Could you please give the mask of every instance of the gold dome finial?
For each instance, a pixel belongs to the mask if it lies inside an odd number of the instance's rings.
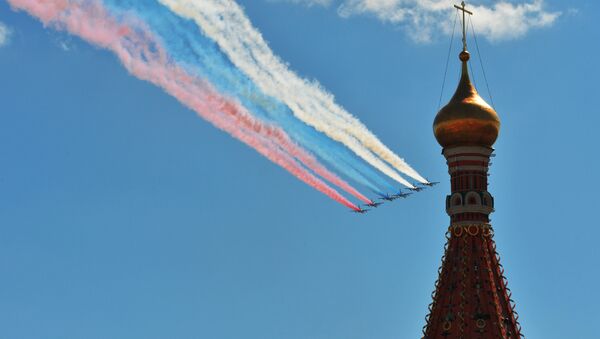
[[[455,93],[450,102],[439,111],[435,118],[433,127],[435,136],[442,147],[457,146],[478,146],[491,147],[496,140],[499,133],[500,125],[500,121],[498,116],[494,109],[481,98],[470,80],[467,63],[471,56],[467,50],[465,15],[473,13],[465,9],[465,4],[463,0],[461,6],[454,6],[463,12],[463,51],[458,55],[462,63],[462,75]]]

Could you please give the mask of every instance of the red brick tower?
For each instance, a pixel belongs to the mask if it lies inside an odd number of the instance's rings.
[[[448,165],[451,178],[451,193],[446,199],[446,210],[450,217],[450,225],[446,234],[447,240],[438,278],[424,329],[424,339],[489,339],[493,338],[514,339],[522,337],[511,297],[493,238],[494,233],[489,221],[489,216],[494,210],[494,199],[487,190],[490,158],[494,150],[492,146],[496,140],[500,129],[500,120],[494,109],[479,96],[469,77],[468,68],[469,54],[466,48],[464,13],[472,14],[465,10],[464,3],[459,9],[463,10],[463,51],[459,54],[462,65],[462,74],[457,90],[448,104],[440,110],[435,119],[433,127],[436,138],[442,147]]]

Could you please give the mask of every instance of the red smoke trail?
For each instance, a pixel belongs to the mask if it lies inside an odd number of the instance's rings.
[[[352,186],[320,164],[316,158],[311,154],[293,142],[283,130],[273,126],[264,124],[244,112],[239,112],[235,106],[228,103],[222,110],[223,112],[234,116],[236,120],[260,134],[265,135],[276,140],[278,145],[284,150],[290,154],[316,173],[327,180],[366,203],[372,203],[372,200],[362,194]]]
[[[118,22],[97,2],[76,3],[68,0],[7,0],[13,7],[24,10],[37,17],[45,24],[51,24],[60,29],[64,29],[90,42],[114,52],[129,71],[139,78],[156,84],[217,127],[225,131],[250,146],[269,159],[287,170],[299,179],[344,205],[355,210],[359,208],[321,180],[306,170],[290,155],[281,150],[268,133],[260,133],[274,128],[263,125],[254,119],[248,120],[250,116],[243,107],[221,96],[213,90],[209,84],[191,77],[182,70],[170,63],[166,54],[147,30],[140,27],[130,27]],[[290,142],[296,154],[307,153]],[[246,124],[239,124],[244,119]]]

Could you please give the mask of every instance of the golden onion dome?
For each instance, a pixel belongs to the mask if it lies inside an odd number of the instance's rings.
[[[462,62],[462,75],[455,93],[450,102],[439,111],[435,118],[433,126],[434,133],[438,142],[442,147],[457,146],[478,146],[491,147],[498,137],[500,126],[500,120],[495,110],[480,97],[477,91],[471,82],[469,76],[467,63],[469,59],[469,54],[466,50],[460,53],[460,59]]]

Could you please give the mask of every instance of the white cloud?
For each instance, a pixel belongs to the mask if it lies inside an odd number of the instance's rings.
[[[514,4],[503,2],[496,3],[493,7],[478,6],[472,7],[478,14],[472,18],[475,26],[479,32],[491,40],[498,40],[518,38],[524,35],[531,29],[551,26],[561,13],[557,12],[549,12],[544,10],[543,0],[536,0],[530,3]]]
[[[0,23],[0,47],[4,46],[4,45],[8,44],[11,33],[11,31],[6,25],[1,22]]]
[[[340,16],[346,18],[358,15],[368,15],[373,16],[384,22],[403,27],[413,40],[426,43],[440,33],[447,34],[451,33],[455,14],[452,5],[459,1],[438,0],[294,0],[277,0],[296,3],[331,5],[332,2],[338,4],[337,11]],[[467,6],[476,14],[472,18],[477,33],[492,41],[512,39],[523,36],[531,29],[551,26],[562,13],[545,10],[544,0],[502,0],[498,1],[478,0]]]
[[[314,6],[321,6],[326,7],[330,5],[333,1],[334,0],[267,0],[270,2],[284,2],[298,4],[305,5],[309,7]]]

